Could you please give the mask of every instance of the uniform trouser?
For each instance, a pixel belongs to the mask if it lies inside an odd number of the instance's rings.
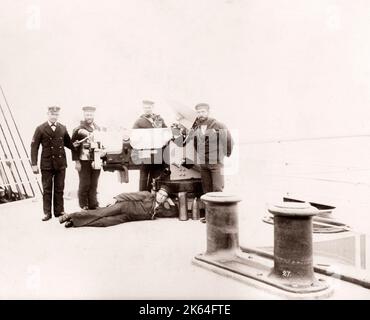
[[[165,167],[163,165],[153,164],[155,165],[152,164],[148,165],[142,165],[140,169],[139,192],[140,191],[151,191],[152,187],[152,179],[157,177],[161,174]]]
[[[200,171],[202,183],[203,192],[205,193],[210,192],[219,192],[223,191],[224,185],[223,164],[219,163],[217,164],[204,164],[200,165]]]
[[[51,170],[41,170],[42,177],[43,193],[43,210],[45,215],[51,215],[52,199],[53,201],[53,206],[54,216],[60,215],[64,210],[64,202],[63,198],[65,177],[65,169],[56,170],[51,169]]]
[[[132,221],[149,220],[151,219],[151,215],[149,213],[141,212],[128,212],[123,209],[124,203],[120,202],[122,203],[117,203],[108,207],[96,209],[97,210],[89,210],[82,212],[77,212],[70,214],[70,219],[73,223],[73,227],[82,227],[86,226],[93,227],[106,227]]]
[[[79,172],[79,187],[78,192],[79,204],[81,208],[87,207],[90,209],[94,209],[98,206],[97,193],[98,181],[100,174],[100,170],[93,169],[91,165],[92,161],[80,161],[81,165],[81,169]]]

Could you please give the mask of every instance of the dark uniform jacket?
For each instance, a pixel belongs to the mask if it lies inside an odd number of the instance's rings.
[[[81,212],[77,212],[70,214],[70,219],[73,223],[73,227],[81,227],[85,226],[96,227],[106,227],[128,222],[135,221],[151,220],[157,217],[178,217],[178,210],[177,206],[166,206],[167,203],[159,205],[155,209],[155,195],[147,191],[139,191],[141,192],[123,193],[114,198],[117,199],[117,203],[107,207]]]
[[[146,115],[144,114],[140,116],[140,117],[134,124],[133,129],[146,128],[167,128],[167,127],[163,119],[160,115],[153,114],[151,115]]]
[[[225,125],[219,122],[212,118],[208,118],[205,122],[199,124],[198,120],[195,121],[188,136],[187,141],[193,139],[194,147],[197,152],[199,157],[207,163],[208,163],[210,159],[216,159],[218,163],[222,163],[224,156],[228,157],[231,155],[234,143],[230,132]],[[202,131],[201,126],[206,125],[206,130],[204,135]]]
[[[93,124],[94,129],[84,121],[81,121],[79,126],[74,129],[72,135],[71,139],[72,143],[76,141],[82,140],[82,139],[86,137],[82,135],[77,132],[81,129],[84,129],[91,133],[95,130],[99,131],[101,130],[99,126],[94,123]],[[84,146],[81,144],[77,147],[76,147],[72,153],[72,160],[74,161],[79,160],[79,157],[81,153],[81,148]]]
[[[154,213],[155,195],[150,192],[146,191],[138,191],[140,192],[124,193],[120,194],[114,197],[121,206],[121,212],[131,214],[129,213],[134,213],[134,215],[148,215],[153,216]],[[162,204],[157,207],[154,217],[173,217],[178,216],[178,211],[176,206],[168,206],[167,208]]]
[[[58,170],[65,169],[67,166],[66,156],[64,147],[74,150],[70,137],[65,126],[57,122],[55,131],[54,132],[47,121],[36,128],[32,141],[31,146],[31,161],[32,165],[36,166],[38,161],[38,152],[40,144],[42,145],[41,162],[41,170]]]

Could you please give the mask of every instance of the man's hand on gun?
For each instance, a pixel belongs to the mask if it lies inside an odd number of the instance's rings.
[[[178,168],[179,168],[185,163],[185,159],[182,159],[177,162],[173,162],[172,164],[176,166]]]

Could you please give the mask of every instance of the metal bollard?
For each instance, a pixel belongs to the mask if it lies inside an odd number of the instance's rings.
[[[236,197],[220,192],[215,192],[202,195],[201,200],[206,204],[207,236],[207,252],[196,255],[192,263],[223,275],[248,283],[252,280],[253,285],[259,284],[265,289],[267,284],[274,293],[292,298],[311,298],[328,297],[333,291],[326,280],[322,278],[316,279],[314,274],[312,254],[312,216],[316,214],[317,209],[305,203],[284,203],[280,205],[270,206],[269,211],[274,214],[275,236],[274,261],[265,255],[261,255],[255,250],[239,250],[237,204],[241,200]]]
[[[313,286],[317,281],[314,276],[313,261],[312,236],[312,217],[317,214],[318,210],[307,203],[285,202],[279,205],[270,206],[268,211],[274,215],[274,266],[270,276],[286,280],[292,286],[303,288]]]
[[[206,208],[207,234],[207,246],[206,255],[212,255],[219,254],[229,256],[235,256],[239,249],[238,227],[237,204],[241,200],[235,196],[228,195],[222,192],[212,192],[201,196],[201,200],[205,203]]]
[[[178,193],[179,207],[179,219],[180,221],[184,221],[188,220],[188,208],[187,197],[187,193],[185,192],[180,192]]]

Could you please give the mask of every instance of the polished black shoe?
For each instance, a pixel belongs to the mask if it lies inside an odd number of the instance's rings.
[[[89,210],[88,206],[85,206],[81,208],[82,211],[86,211]]]
[[[73,222],[71,221],[66,221],[65,226],[66,228],[70,228],[73,227]]]
[[[69,218],[69,215],[66,213],[62,215],[58,218],[60,223],[62,224],[63,223],[67,222]]]
[[[50,215],[45,215],[42,219],[42,221],[47,221],[51,219],[53,217]]]
[[[54,214],[55,218],[58,218],[62,216],[63,214],[64,213],[60,213],[58,214]]]
[[[204,217],[202,218],[200,218],[200,222],[202,223],[206,223],[206,218]]]

